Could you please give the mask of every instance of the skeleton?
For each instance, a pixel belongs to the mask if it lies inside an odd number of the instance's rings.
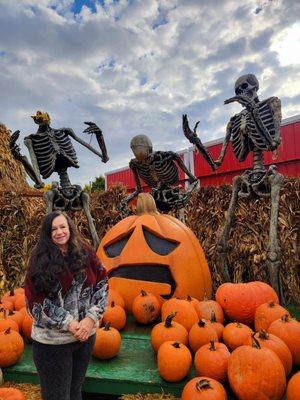
[[[183,208],[187,202],[198,183],[197,179],[188,169],[178,154],[171,151],[159,151],[153,152],[152,144],[149,138],[144,135],[137,135],[131,139],[131,148],[136,158],[132,159],[129,164],[130,167],[133,172],[136,185],[136,190],[126,198],[123,201],[120,206],[121,211],[125,214],[127,204],[142,191],[141,184],[141,178],[152,190],[152,195],[154,198],[158,209],[162,211],[168,211],[172,209],[179,209],[181,219],[184,219]],[[185,172],[189,179],[190,186],[187,191],[180,191],[181,188],[172,186],[178,184],[179,180],[178,168]],[[202,151],[206,154],[206,150],[204,146]],[[214,166],[212,159],[212,166]]]
[[[218,245],[219,256],[222,275],[225,282],[230,280],[227,261],[228,247],[228,242],[238,198],[250,198],[271,197],[271,210],[269,234],[269,241],[267,249],[267,258],[266,263],[269,273],[271,284],[281,297],[279,276],[280,260],[280,251],[277,232],[279,205],[279,193],[284,177],[276,171],[276,166],[271,165],[267,171],[264,165],[263,151],[275,151],[281,143],[280,134],[281,108],[280,100],[275,96],[262,101],[258,99],[257,93],[259,86],[257,78],[251,74],[239,77],[235,84],[235,96],[225,101],[224,105],[236,101],[245,107],[240,113],[232,117],[228,124],[225,139],[218,159],[215,164],[220,165],[223,161],[228,143],[232,138],[232,144],[235,156],[241,162],[245,160],[249,153],[253,151],[253,168],[234,178],[233,183],[232,195],[225,222]]]
[[[48,114],[37,110],[36,115],[32,116],[33,120],[39,127],[36,133],[28,136],[24,138],[24,142],[28,149],[31,162],[25,156],[20,153],[20,149],[17,143],[20,134],[20,130],[15,132],[10,136],[10,148],[13,155],[18,161],[22,163],[26,171],[30,177],[35,183],[35,188],[42,188],[44,184],[40,176],[45,179],[51,176],[53,172],[57,172],[60,180],[60,185],[57,181],[52,182],[52,188],[44,194],[47,214],[55,210],[84,210],[88,223],[94,246],[98,247],[99,241],[90,211],[89,206],[89,197],[87,193],[82,190],[81,186],[71,184],[67,171],[69,167],[79,168],[76,153],[71,142],[71,138],[78,142],[100,157],[103,162],[107,162],[108,158],[103,136],[102,132],[98,126],[92,122],[84,122],[88,126],[83,132],[95,135],[101,151],[99,152],[87,143],[81,139],[69,128],[53,129],[50,125],[50,118]]]

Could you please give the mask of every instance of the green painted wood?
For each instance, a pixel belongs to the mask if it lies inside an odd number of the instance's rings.
[[[99,360],[93,357],[89,365],[83,390],[87,392],[119,395],[129,393],[165,393],[170,393],[179,396],[186,381],[195,375],[193,369],[186,380],[179,383],[168,383],[161,379],[158,373],[155,354],[150,343],[150,327],[137,326],[133,327],[134,322],[131,321],[132,330],[128,329],[122,334],[122,344],[119,354],[114,358],[110,360]],[[38,376],[32,358],[32,347],[29,343],[25,348],[23,355],[19,362],[14,366],[7,368],[3,368],[4,379],[17,382],[38,383]]]

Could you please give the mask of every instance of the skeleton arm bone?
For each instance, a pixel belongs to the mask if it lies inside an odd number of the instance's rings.
[[[208,163],[211,167],[214,171],[216,168],[214,161],[209,153],[201,141],[196,132],[198,125],[201,122],[199,121],[196,123],[193,131],[191,131],[186,114],[184,114],[183,117],[182,122],[182,126],[185,137],[190,141],[190,143],[194,144],[199,152]]]
[[[76,135],[72,129],[68,128],[64,131],[69,135],[76,141],[88,149],[95,154],[100,157],[103,162],[107,162],[108,158],[106,153],[105,155],[106,149],[102,154],[95,149],[83,140]],[[98,140],[102,134],[102,132],[99,137],[99,131],[98,133],[97,140],[100,146],[99,140]],[[102,151],[104,150],[102,149],[101,149]],[[103,142],[104,144],[104,139]]]
[[[189,178],[189,182],[192,183],[197,181],[197,178],[191,173],[182,160],[179,155],[173,152],[167,152],[170,153],[170,158],[175,160],[179,168],[181,168]]]
[[[133,173],[136,184],[136,190],[124,199],[123,199],[118,208],[121,212],[125,213],[125,208],[127,205],[133,198],[137,197],[140,192],[141,194],[142,189],[141,188],[141,184],[137,169],[135,165],[134,160],[131,160],[129,164],[129,166],[131,169]]]
[[[44,183],[42,182],[40,177],[36,159],[32,147],[31,139],[25,138],[24,142],[29,149],[30,157],[32,157],[32,153],[35,161],[35,164],[32,162],[33,165],[31,165],[26,156],[25,156],[20,153],[20,149],[16,142],[19,137],[20,131],[15,131],[10,138],[9,143],[10,149],[15,159],[22,163],[26,172],[29,176],[35,183],[35,188],[40,188],[44,187]]]
[[[223,142],[222,147],[220,154],[218,158],[215,162],[216,165],[219,166],[222,164],[224,157],[226,153],[227,147],[231,137],[232,121],[233,120],[230,120],[227,125],[226,129],[226,133],[225,138]]]

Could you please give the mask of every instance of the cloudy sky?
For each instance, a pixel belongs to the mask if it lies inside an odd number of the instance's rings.
[[[242,74],[255,73],[260,83],[260,99],[275,95],[282,99],[283,119],[300,113],[300,1],[294,0],[72,0],[0,0],[0,121],[13,131],[19,129],[21,133],[20,142],[37,128],[30,116],[39,109],[49,112],[53,128],[70,127],[83,139],[89,141],[90,137],[82,133],[85,121],[93,121],[99,124],[104,133],[110,160],[106,164],[80,145],[75,145],[81,169],[70,171],[71,182],[85,184],[107,171],[126,166],[132,155],[129,145],[131,137],[137,134],[145,134],[150,137],[156,150],[180,150],[190,145],[181,132],[181,115],[187,113],[192,126],[200,118],[199,134],[204,142],[223,137],[228,118],[241,110],[239,104],[223,105],[224,99],[233,96],[234,81]],[[95,137],[90,144],[97,146]]]

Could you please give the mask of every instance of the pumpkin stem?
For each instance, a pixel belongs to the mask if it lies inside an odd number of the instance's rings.
[[[165,321],[165,327],[167,328],[171,328],[173,326],[172,323],[173,318],[176,316],[177,312],[174,312],[170,313],[167,317]]]
[[[263,329],[259,331],[259,338],[265,340],[269,339],[269,335],[267,331]]]
[[[201,327],[205,327],[206,323],[207,322],[203,319],[200,319],[198,323],[199,326]]]
[[[212,351],[216,351],[215,343],[212,339],[210,342],[210,347],[208,348]]]
[[[199,392],[200,391],[203,389],[208,389],[212,388],[212,387],[209,380],[207,379],[203,379],[199,380],[196,384],[196,388]]]
[[[10,291],[10,296],[14,296],[15,292],[14,294],[14,289],[13,287]]]
[[[261,347],[258,340],[257,340],[255,336],[255,331],[252,335],[252,347],[254,348],[261,349]]]
[[[188,294],[186,300],[190,302],[192,301],[192,297],[189,295]]]
[[[111,307],[115,307],[115,301],[111,301]]]
[[[146,292],[143,290],[141,290],[141,296],[144,296],[142,297],[147,296],[147,292]]]
[[[285,322],[289,322],[290,321],[289,316],[289,314],[284,314],[281,318],[282,321]]]
[[[104,327],[105,332],[106,331],[110,330],[110,326],[111,324],[109,320],[108,323],[107,321]]]
[[[275,305],[274,301],[270,301],[268,304],[268,307],[272,308],[275,307],[276,303]]]
[[[11,332],[11,327],[7,328],[4,332],[4,334],[10,334]]]
[[[146,214],[154,215],[159,214],[153,197],[148,193],[140,193],[138,196],[136,210],[137,215],[141,215]]]
[[[180,343],[179,342],[175,342],[171,345],[175,348],[180,348]]]
[[[213,309],[211,313],[211,317],[210,321],[213,323],[217,322],[216,315]]]
[[[206,292],[205,292],[204,296],[203,301],[208,301],[209,300]]]

